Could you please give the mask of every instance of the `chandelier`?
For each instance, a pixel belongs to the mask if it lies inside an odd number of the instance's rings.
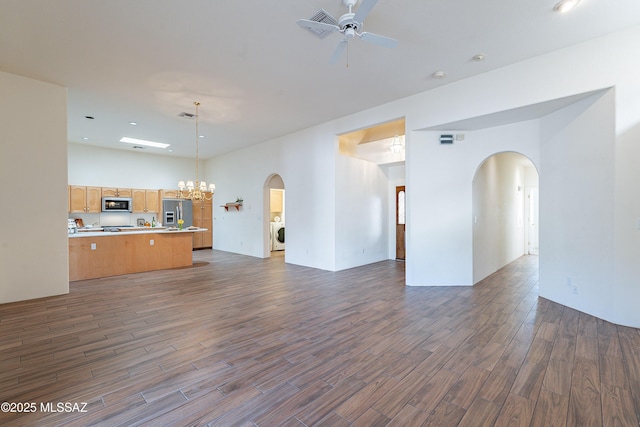
[[[216,186],[212,182],[208,187],[205,181],[199,181],[199,138],[200,138],[198,126],[199,108],[200,102],[194,102],[195,108],[195,129],[196,157],[195,161],[196,167],[195,181],[188,180],[185,186],[185,181],[179,181],[178,186],[179,190],[178,194],[178,198],[184,198],[196,201],[211,200]],[[183,192],[188,189],[188,195],[184,196]],[[208,197],[207,195],[207,190],[211,193]]]
[[[404,148],[403,144],[400,141],[399,135],[395,135],[390,146],[390,151],[395,154],[397,154],[401,152]]]

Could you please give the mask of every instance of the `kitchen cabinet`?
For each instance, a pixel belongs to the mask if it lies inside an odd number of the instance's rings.
[[[133,202],[133,213],[150,213],[148,212],[156,213],[160,213],[159,190],[131,189],[132,196]]]
[[[206,234],[200,231],[159,231],[78,233],[69,236],[69,280],[72,281],[149,271],[190,266],[193,264],[192,257],[192,234]]]
[[[283,195],[284,191],[277,189],[270,189],[270,212],[276,212],[280,213],[283,212]]]
[[[160,199],[175,199],[179,198],[180,189],[179,191],[178,189],[172,190],[164,189],[160,191],[161,193]],[[182,191],[183,198],[184,197],[189,193],[185,191],[183,193]]]
[[[101,213],[101,207],[102,187],[78,186],[72,185],[68,187],[69,197],[69,213]]]
[[[205,200],[200,202],[194,202],[192,207],[193,217],[193,226],[207,229],[207,231],[193,234],[193,249],[208,248],[212,248],[212,212],[213,200]],[[206,193],[207,197],[211,197],[211,193]]]
[[[116,197],[131,198],[132,196],[132,189],[128,188],[111,188],[103,187],[102,190],[102,197]]]

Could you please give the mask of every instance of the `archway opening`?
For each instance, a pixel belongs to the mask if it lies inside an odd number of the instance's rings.
[[[273,254],[278,255],[284,260],[285,243],[285,188],[283,179],[280,175],[274,173],[269,176],[265,182],[264,191],[265,244],[264,251],[265,257],[269,257]]]
[[[532,162],[524,155],[514,152],[503,152],[492,155],[483,162],[477,170],[473,180],[472,200],[473,218],[473,283],[476,283],[523,255],[538,255],[538,173]]]

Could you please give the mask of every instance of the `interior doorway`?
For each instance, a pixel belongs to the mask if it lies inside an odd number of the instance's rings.
[[[473,275],[473,283],[476,283],[523,255],[538,254],[538,173],[532,162],[524,155],[514,152],[501,152],[488,157],[478,168],[473,180],[472,189]]]
[[[406,195],[405,186],[396,186],[396,216],[395,220],[396,236],[396,259],[401,260],[405,260],[406,254],[406,245],[405,241],[406,227]]]
[[[285,186],[283,180],[280,175],[274,173],[266,179],[264,189],[264,202],[265,233],[264,256],[269,258],[273,254],[278,254],[280,258],[284,259],[283,255],[286,247],[285,219],[286,207]]]

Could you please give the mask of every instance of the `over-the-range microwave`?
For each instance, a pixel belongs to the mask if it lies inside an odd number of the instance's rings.
[[[132,212],[132,198],[105,197],[102,197],[102,212]]]

